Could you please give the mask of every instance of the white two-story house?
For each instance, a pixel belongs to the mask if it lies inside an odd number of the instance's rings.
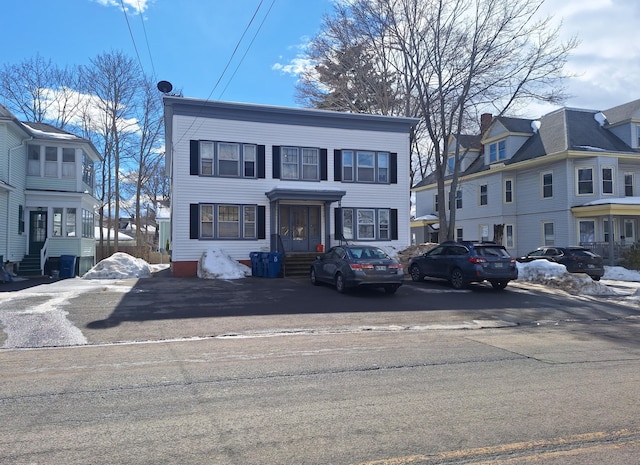
[[[95,264],[94,215],[98,202],[93,194],[95,178],[94,165],[101,157],[93,145],[89,141],[46,124],[21,122],[0,104],[0,255],[4,263],[8,262],[15,272],[26,275],[49,274],[60,267],[60,256],[73,257],[73,274],[82,274]]]
[[[415,119],[192,99],[168,95],[164,97],[167,170],[171,183],[171,252],[172,268],[174,276],[196,276],[198,260],[212,244],[221,248],[234,259],[249,265],[251,251],[281,252],[288,254],[315,252],[345,241],[404,248],[409,244],[410,187],[409,183],[410,135]]]
[[[640,222],[640,202],[638,181],[640,177],[640,99],[603,111],[563,108],[550,113],[537,120],[502,117],[495,117],[482,133],[479,151],[465,151],[456,199],[455,238],[461,240],[494,240],[494,225],[503,225],[503,243],[513,255],[522,255],[542,245],[587,245],[613,260],[621,249],[637,241]],[[415,185],[416,219],[412,225],[413,234],[422,239],[437,226],[437,189],[434,176],[430,176]],[[455,145],[454,140],[451,145],[451,159]]]

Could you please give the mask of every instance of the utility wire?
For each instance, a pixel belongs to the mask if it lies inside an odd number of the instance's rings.
[[[260,0],[260,2],[256,8],[249,22],[245,28],[232,53],[220,76],[206,99],[208,102],[212,96],[230,65],[242,41],[258,13],[262,5],[264,0]],[[194,118],[188,128],[183,133],[179,139],[173,143],[174,147],[179,144],[186,135],[192,128],[196,122],[196,118]],[[271,9],[276,0],[273,0],[267,14]],[[250,47],[255,37],[255,35],[249,46]],[[244,57],[248,51],[248,48],[243,56]],[[202,112],[201,108],[200,112]]]
[[[230,84],[242,63],[247,54],[251,48],[257,36],[265,22],[269,14],[275,3],[275,0],[272,0],[271,4],[265,15],[262,20],[248,46],[235,69],[229,80],[222,91],[219,95],[218,99],[221,99],[227,88]]]
[[[148,38],[146,30],[145,23],[142,13],[139,0],[137,0],[137,4],[141,22],[146,43],[153,74],[152,75],[154,82],[156,79],[156,73],[153,58],[151,52]]]
[[[128,16],[126,12],[126,9],[124,5],[123,0],[120,0],[121,7],[125,18],[126,22],[134,48],[136,55],[142,71],[144,72],[144,67],[141,60],[132,31],[128,18]]]

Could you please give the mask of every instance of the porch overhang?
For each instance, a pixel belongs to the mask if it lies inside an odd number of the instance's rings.
[[[638,202],[631,201],[616,203],[614,199],[608,203],[595,203],[572,207],[571,212],[575,217],[580,218],[599,216],[640,216],[640,198],[635,198]]]
[[[414,218],[409,225],[412,227],[421,227],[430,226],[434,231],[439,229],[439,217],[433,214],[430,214]]]
[[[275,188],[265,194],[270,201],[293,200],[321,201],[326,202],[336,202],[341,200],[344,195],[346,195],[346,191],[342,190],[315,190],[301,189],[279,188]]]

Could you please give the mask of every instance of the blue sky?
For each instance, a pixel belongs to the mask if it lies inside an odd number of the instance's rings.
[[[0,55],[0,63],[18,63],[39,54],[61,66],[88,63],[90,58],[111,50],[120,50],[137,60],[136,47],[145,71],[157,80],[168,80],[187,97],[202,98],[285,106],[298,106],[294,99],[296,72],[304,44],[319,30],[323,14],[332,12],[332,0],[123,0],[128,12],[129,29],[119,0],[12,0],[3,6],[3,31],[5,39]],[[567,65],[567,70],[577,76],[568,83],[569,92],[576,96],[567,102],[567,106],[594,109],[604,109],[639,98],[638,81],[640,74],[640,42],[634,36],[640,28],[640,2],[636,0],[547,0],[542,12],[552,15],[555,22],[563,21],[562,35],[567,38],[576,34],[582,42]],[[532,106],[526,116],[537,117],[553,108]],[[257,9],[255,19],[249,24]]]

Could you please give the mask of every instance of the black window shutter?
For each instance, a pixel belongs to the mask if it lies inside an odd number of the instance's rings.
[[[397,153],[391,153],[390,156],[390,183],[393,184],[397,184]]]
[[[342,240],[343,238],[342,225],[342,208],[336,208],[334,211],[334,218],[335,228],[334,232],[336,241],[337,240]]]
[[[280,146],[272,146],[272,178],[275,179],[279,179],[280,177]]]
[[[337,181],[341,181],[342,179],[342,151],[340,150],[334,150],[334,180]]]
[[[393,240],[397,240],[398,238],[398,210],[396,209],[391,209],[390,212],[390,217],[391,239]]]
[[[195,140],[190,140],[190,175],[199,175],[199,162],[200,164],[199,155],[199,141]]]
[[[190,239],[199,239],[200,213],[199,204],[190,204]]]
[[[258,239],[266,239],[266,213],[265,215],[266,210],[265,206],[257,206],[257,229]]]
[[[327,156],[328,158],[327,149],[320,149],[320,180],[327,180],[328,178],[328,172],[327,174],[328,169],[327,166],[328,163]]]
[[[257,178],[266,178],[265,167],[265,145],[257,145]]]

